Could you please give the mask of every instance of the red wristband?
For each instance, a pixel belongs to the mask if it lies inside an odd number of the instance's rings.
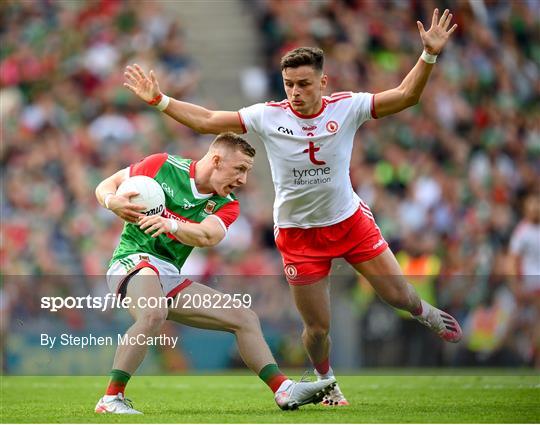
[[[146,103],[153,106],[158,105],[161,100],[163,96],[161,93]]]

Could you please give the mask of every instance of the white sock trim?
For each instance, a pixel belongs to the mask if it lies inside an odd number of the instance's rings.
[[[291,384],[293,384],[293,381],[289,379],[288,379],[284,381],[283,381],[279,388],[277,389],[276,393],[283,391],[286,391]]]
[[[326,379],[335,378],[334,372],[331,366],[327,372],[328,373],[322,374],[320,374],[315,368],[314,371],[315,375],[320,379]]]

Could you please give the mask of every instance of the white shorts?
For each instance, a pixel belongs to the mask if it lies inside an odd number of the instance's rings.
[[[181,276],[177,267],[150,254],[136,253],[123,258],[113,263],[106,273],[107,283],[110,291],[115,294],[120,294],[122,298],[125,296],[127,284],[130,278],[141,268],[148,267],[154,270],[158,275],[163,292],[168,297],[173,297],[193,282],[191,280]]]

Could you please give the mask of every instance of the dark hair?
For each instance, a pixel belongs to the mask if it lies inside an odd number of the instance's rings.
[[[214,140],[211,145],[211,147],[215,147],[224,146],[236,151],[240,151],[246,155],[250,157],[254,157],[256,153],[255,149],[242,137],[232,132],[225,132],[219,134]]]
[[[296,68],[307,65],[312,67],[318,71],[322,71],[324,62],[324,53],[322,49],[315,47],[300,47],[286,53],[281,59],[281,70],[288,68]]]

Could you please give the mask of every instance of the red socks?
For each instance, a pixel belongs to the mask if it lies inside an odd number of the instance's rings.
[[[324,361],[314,365],[315,368],[320,375],[326,375],[330,369],[329,359],[328,358],[324,360]]]

